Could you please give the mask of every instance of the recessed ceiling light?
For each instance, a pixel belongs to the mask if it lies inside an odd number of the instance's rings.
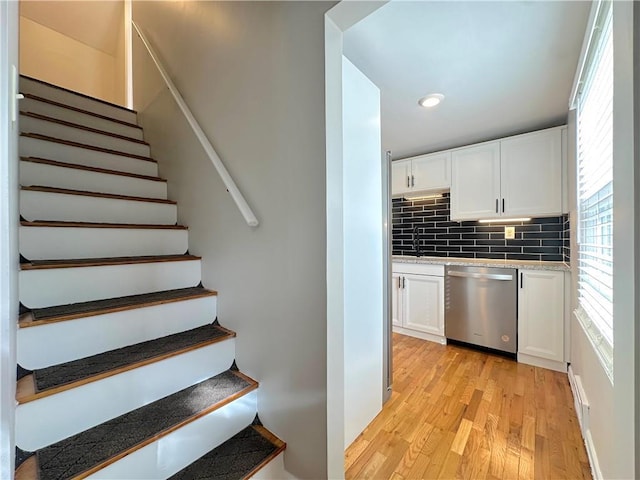
[[[435,94],[430,94],[426,96],[419,99],[418,103],[423,107],[428,108],[432,108],[440,104],[444,100],[444,95],[439,93],[433,93]]]

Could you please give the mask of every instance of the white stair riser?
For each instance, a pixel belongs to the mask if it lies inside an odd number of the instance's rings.
[[[20,101],[20,107],[21,111],[30,112],[69,122],[78,124],[104,131],[140,140],[143,140],[143,133],[142,129],[77,111],[30,98],[26,98]]]
[[[229,404],[169,434],[95,473],[87,478],[92,479],[105,479],[120,480],[124,478],[131,479],[153,479],[166,478],[176,473],[245,428],[253,419],[257,411],[257,392],[253,391]]]
[[[59,143],[35,138],[20,137],[19,144],[19,154],[23,157],[35,157],[64,162],[107,169],[150,176],[158,176],[158,170],[157,163],[133,158]]]
[[[27,220],[91,222],[104,223],[150,224],[159,225],[175,225],[177,220],[177,208],[175,204],[160,203],[108,198],[24,190],[20,192],[20,214]]]
[[[22,304],[29,308],[38,308],[155,292],[196,286],[200,282],[201,276],[200,260],[179,261],[88,267],[60,268],[25,270],[19,272],[19,297]]]
[[[170,303],[77,319],[18,329],[17,338],[17,362],[23,367],[30,370],[38,369],[86,357],[107,351],[177,333],[211,323],[216,317],[217,296],[208,296],[185,301]]]
[[[230,339],[147,365],[33,401],[18,405],[16,409],[16,444],[23,450],[32,451],[51,444],[195,384],[228,369],[233,361],[236,341]]]
[[[20,115],[20,129],[22,133],[35,133],[60,139],[99,147],[122,152],[148,157],[150,156],[150,149],[148,145],[130,141],[107,135],[88,131],[56,123],[23,115]]]
[[[20,185],[25,186],[44,186],[105,193],[161,199],[167,199],[167,183],[119,175],[109,174],[26,161],[20,161]]]
[[[19,232],[20,253],[29,260],[42,260],[95,258],[184,254],[188,249],[188,230],[152,229],[45,227],[31,227],[21,226]]]
[[[27,93],[88,111],[113,118],[130,123],[136,124],[136,114],[132,112],[89,98],[74,93],[69,91],[57,88],[35,81],[23,78],[20,78],[20,93]]]
[[[249,479],[258,480],[269,480],[290,478],[285,474],[284,463],[284,452],[281,452],[266,465],[253,475],[247,478]]]

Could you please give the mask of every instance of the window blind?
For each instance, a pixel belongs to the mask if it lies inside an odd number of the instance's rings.
[[[593,39],[577,98],[577,160],[578,228],[578,314],[596,328],[603,340],[613,347],[613,188],[612,180],[613,154],[613,61],[612,10],[610,2],[602,2],[601,16],[596,23],[597,36]]]

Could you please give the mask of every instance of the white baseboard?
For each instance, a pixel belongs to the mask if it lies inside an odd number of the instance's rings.
[[[539,367],[564,373],[567,373],[567,363],[558,361],[550,360],[521,353],[517,353],[517,362]]]
[[[571,389],[574,400],[574,406],[579,422],[582,436],[586,449],[594,480],[604,480],[601,472],[594,443],[590,432],[589,423],[589,403],[579,375],[577,376],[570,365],[568,368],[568,376]]]
[[[438,343],[442,345],[446,345],[446,338],[443,336],[436,335],[428,333],[396,326],[393,326],[393,332],[421,339]]]
[[[596,452],[594,443],[589,429],[583,438],[587,452],[588,457],[591,468],[592,474],[594,480],[604,480],[599,464]]]

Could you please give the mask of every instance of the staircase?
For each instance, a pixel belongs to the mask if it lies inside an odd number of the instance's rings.
[[[133,111],[22,76],[20,88],[25,97],[20,106],[20,238],[21,270],[19,277],[21,312],[17,337],[16,479],[110,478],[115,479],[154,478],[201,479],[282,478],[284,443],[262,426],[257,415],[257,382],[238,371],[235,362],[235,333],[221,326],[216,319],[217,293],[201,286],[201,258],[188,254],[188,229],[177,224],[177,204],[167,199],[167,182],[161,178]]]

